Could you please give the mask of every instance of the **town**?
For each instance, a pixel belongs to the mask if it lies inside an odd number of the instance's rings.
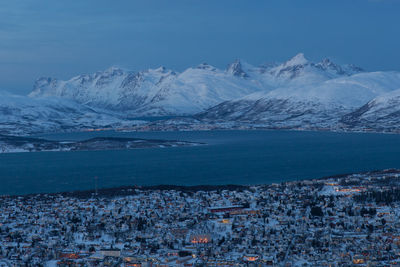
[[[318,179],[285,182],[278,184],[243,186],[200,186],[196,187],[164,186],[145,187],[135,186],[109,190],[16,196],[0,196],[0,266],[388,266],[400,264],[400,170],[385,170],[365,173],[343,175]]]

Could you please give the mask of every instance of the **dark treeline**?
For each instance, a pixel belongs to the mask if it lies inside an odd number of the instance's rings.
[[[390,189],[382,191],[374,190],[361,193],[360,195],[354,196],[354,199],[359,202],[369,202],[382,203],[389,204],[395,202],[400,201],[400,188],[392,188],[394,189]]]

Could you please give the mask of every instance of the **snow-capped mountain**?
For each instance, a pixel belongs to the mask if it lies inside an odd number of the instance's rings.
[[[118,110],[129,110],[142,105],[149,101],[157,95],[158,91],[157,85],[174,78],[175,73],[168,71],[163,68],[136,73],[123,70],[123,69],[112,67],[102,72],[98,72],[89,75],[87,74],[77,76],[67,81],[64,81],[51,78],[41,78],[36,81],[34,88],[29,97],[58,97],[73,100],[79,103],[90,106]]]
[[[190,68],[179,74],[164,68],[153,69],[137,72],[126,71],[119,68],[111,68],[103,72],[98,72],[91,75],[81,75],[65,81],[48,78],[41,78],[35,84],[31,97],[46,96],[55,96],[70,99],[89,106],[107,108],[111,110],[122,111],[140,115],[162,115],[193,114],[224,101],[243,96],[261,89],[252,82],[215,68],[207,64],[202,64],[194,68]]]
[[[23,96],[12,95],[5,92],[0,92],[0,134],[5,134],[22,135],[36,133],[63,131],[71,129],[77,130],[79,129],[105,127],[117,127],[125,123],[119,115],[108,111],[90,108],[69,100],[54,98],[46,98],[34,99]]]
[[[102,127],[133,126],[137,123],[124,119],[129,116],[193,115],[183,121],[181,117],[174,120],[152,123],[146,126],[141,121],[139,127],[163,130],[183,126],[188,130],[193,122],[198,129],[216,128],[223,124],[225,128],[231,125],[239,126],[243,125],[275,128],[342,129],[383,129],[379,125],[399,126],[397,105],[399,101],[397,91],[400,87],[400,72],[366,72],[355,65],[337,65],[327,58],[317,63],[307,60],[301,53],[281,64],[267,63],[260,66],[254,66],[239,60],[235,61],[222,70],[205,63],[187,69],[180,73],[162,67],[136,72],[114,67],[92,74],[80,75],[65,81],[51,78],[41,78],[36,81],[33,91],[26,97],[0,94],[0,132],[24,133]]]
[[[320,83],[335,78],[349,76],[363,71],[362,69],[353,65],[347,65],[341,66],[334,63],[328,59],[325,59],[318,63],[314,63],[307,60],[301,52],[289,60],[281,64],[271,63],[264,64],[258,67],[253,66],[249,64],[238,60],[229,65],[228,64],[227,72],[233,75],[251,80],[261,88],[260,91],[265,93],[283,87],[294,87]]]
[[[283,87],[267,92],[260,92],[249,95],[242,98],[224,102],[201,113],[196,117],[207,120],[238,121],[250,123],[260,123],[272,127],[302,127],[310,125],[321,127],[328,127],[337,123],[340,118],[346,114],[351,112],[376,97],[394,90],[400,87],[400,73],[396,72],[371,72],[369,73],[363,73],[331,79],[318,83],[294,86]]]
[[[30,97],[53,96],[70,99],[89,106],[127,112],[138,115],[174,115],[193,114],[199,112],[223,102],[242,97],[257,92],[268,92],[277,88],[292,86],[302,86],[316,83],[343,76],[347,76],[360,71],[360,68],[343,67],[335,64],[328,60],[324,60],[318,63],[313,63],[306,60],[303,54],[298,54],[290,60],[279,65],[256,67],[238,60],[229,65],[226,70],[221,70],[205,63],[178,73],[164,68],[152,69],[136,72],[128,71],[113,67],[105,71],[87,75],[79,75],[67,81],[63,81],[51,78],[42,78],[36,81]]]
[[[390,92],[377,97],[354,111],[344,116],[341,121],[344,125],[350,129],[361,130],[365,129],[384,130],[398,130],[400,125],[400,86],[399,89]]]

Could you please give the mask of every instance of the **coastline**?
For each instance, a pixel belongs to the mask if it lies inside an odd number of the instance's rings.
[[[300,127],[267,127],[259,126],[261,127],[251,126],[223,127],[218,127],[202,128],[175,128],[161,129],[161,127],[157,127],[156,129],[143,129],[141,125],[127,128],[97,128],[93,129],[81,128],[71,129],[62,131],[30,132],[24,134],[9,132],[0,132],[0,135],[19,137],[36,137],[41,136],[62,134],[79,133],[102,132],[111,132],[132,133],[139,132],[137,133],[166,132],[180,132],[215,131],[284,131],[307,132],[321,132],[344,133],[371,134],[393,134],[395,135],[400,134],[400,129],[388,130],[376,130],[372,129],[358,130],[352,130],[348,128],[330,128],[312,127],[308,128]]]
[[[171,147],[192,146],[205,145],[205,143],[184,141],[180,140],[152,139],[118,137],[94,137],[82,140],[70,141],[72,140],[51,140],[40,138],[10,136],[0,135],[0,154],[11,153],[42,152],[58,152],[81,151],[97,151],[120,150],[124,150],[144,148],[166,148]]]
[[[95,189],[83,190],[64,191],[47,193],[34,193],[10,195],[0,195],[0,198],[16,198],[47,197],[59,196],[66,197],[72,197],[84,199],[93,198],[109,198],[129,196],[137,194],[135,190],[144,191],[170,191],[172,190],[180,192],[192,193],[200,191],[206,192],[227,190],[230,191],[242,191],[254,187],[261,187],[270,186],[276,184],[283,184],[307,182],[318,182],[331,179],[340,179],[356,175],[366,176],[371,175],[400,174],[400,169],[390,168],[391,169],[376,170],[361,172],[334,174],[332,175],[309,179],[303,179],[284,181],[278,183],[264,184],[249,184],[245,185],[237,184],[229,184],[213,185],[209,184],[189,185],[160,184],[158,185],[127,185],[115,187],[101,188],[97,188],[97,195]]]

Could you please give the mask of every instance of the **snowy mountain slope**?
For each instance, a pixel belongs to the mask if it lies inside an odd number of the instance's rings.
[[[71,129],[78,129],[104,127],[115,127],[125,123],[121,117],[117,114],[102,110],[98,110],[84,106],[68,100],[56,98],[42,98],[34,99],[23,96],[12,95],[5,92],[0,92],[0,133],[4,134],[23,135],[33,133],[51,132],[58,131],[63,131]]]
[[[260,90],[252,82],[241,79],[205,64],[203,64],[195,68],[190,68],[179,74],[164,68],[152,69],[136,73],[113,68],[90,75],[81,75],[73,78],[68,81],[61,81],[48,78],[38,80],[30,97],[45,96],[55,96],[74,100],[81,103],[95,107],[103,107],[113,110],[122,111],[128,111],[134,114],[161,115],[195,113],[226,100],[239,97]]]
[[[127,125],[132,122],[124,120],[122,115],[131,116],[191,115],[197,127],[212,127],[216,124],[233,125],[257,125],[274,128],[339,128],[354,129],[358,127],[367,127],[378,128],[380,124],[400,127],[397,117],[397,97],[396,92],[400,87],[400,72],[366,72],[355,65],[338,65],[327,59],[315,63],[308,60],[301,53],[281,64],[272,63],[255,66],[239,60],[233,62],[224,70],[219,69],[205,63],[187,69],[180,73],[162,67],[135,72],[113,67],[101,72],[88,75],[80,75],[65,81],[49,78],[42,78],[36,81],[34,88],[28,98],[12,96],[2,97],[14,100],[15,106],[9,104],[10,100],[0,100],[0,129],[30,131],[95,127],[110,125]],[[154,123],[160,130],[169,129],[182,119]],[[184,120],[185,130],[192,124]]]
[[[324,125],[336,123],[341,117],[359,107],[375,97],[394,90],[400,87],[400,73],[396,72],[373,72],[371,73],[363,73],[327,80],[321,83],[312,84],[300,86],[292,86],[280,88],[267,92],[254,93],[239,99],[224,102],[199,114],[196,117],[207,120],[217,120],[251,122],[268,124],[269,125],[284,124],[291,127],[310,124],[317,125],[319,124]]]
[[[158,91],[157,85],[173,78],[176,74],[163,68],[139,72],[140,73],[129,72],[119,68],[111,67],[103,72],[99,72],[89,75],[79,75],[67,81],[63,81],[50,78],[41,78],[34,84],[34,89],[29,96],[32,97],[45,96],[52,97],[54,96],[74,100],[80,103],[92,106],[113,109],[125,109],[129,110],[133,106],[138,106],[155,97]]]
[[[127,112],[138,115],[172,115],[195,114],[222,102],[242,97],[255,92],[268,92],[282,87],[297,86],[302,86],[320,83],[330,79],[350,75],[361,70],[360,68],[342,67],[327,60],[316,63],[312,63],[305,59],[303,54],[299,54],[288,61],[278,65],[255,67],[244,62],[236,61],[229,65],[226,70],[221,70],[204,63],[179,73],[163,68],[153,69],[137,72],[133,72],[114,67],[102,72],[97,72],[93,74],[77,76],[67,81],[63,81],[50,78],[42,78],[36,81],[35,85],[30,97],[47,96],[55,96],[70,99],[89,106],[107,108],[113,110]]]
[[[202,64],[194,68],[190,68],[181,73],[173,80],[163,85],[154,99],[149,103],[138,109],[138,113],[151,113],[151,110],[159,110],[167,114],[193,114],[208,108],[221,102],[239,97],[244,96],[262,89],[255,83],[251,80],[246,79],[232,75],[224,71],[219,70],[207,64]]]
[[[305,85],[282,87],[267,93],[257,93],[244,97],[247,99],[271,98],[280,99],[292,99],[296,101],[307,101],[318,102],[325,105],[336,105],[338,104],[350,108],[356,107],[364,104],[373,98],[396,89],[400,87],[400,72],[371,72],[367,73],[363,73],[327,80],[321,83]]]
[[[348,111],[339,106],[331,106],[327,109],[323,104],[309,101],[293,101],[286,99],[268,99],[264,98],[253,101],[247,100],[230,101],[222,103],[202,113],[196,115],[197,118],[205,122],[213,121],[218,122],[230,121],[251,124],[255,124],[273,128],[293,128],[313,126],[324,127],[329,127],[335,124],[341,115],[343,115]]]
[[[346,127],[356,129],[364,129],[369,128],[369,129],[392,130],[400,130],[400,89],[384,94],[379,96],[352,112],[344,116],[341,121]]]

